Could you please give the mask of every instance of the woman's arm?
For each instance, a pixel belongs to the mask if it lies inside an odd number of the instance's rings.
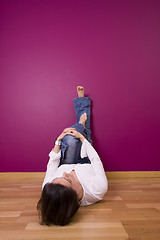
[[[47,165],[47,169],[43,184],[42,185],[42,189],[45,185],[45,184],[52,181],[54,173],[55,173],[59,165],[61,155],[60,150],[60,145],[57,145],[55,144],[53,149],[52,150],[49,154],[49,160]],[[69,133],[69,131],[71,131],[75,129],[73,128],[66,128],[59,136],[57,139],[59,142],[63,139],[63,137]]]
[[[80,139],[82,143],[81,152],[81,156],[82,158],[87,157],[90,159],[94,172],[94,177],[92,182],[91,191],[94,196],[98,199],[101,200],[106,192],[108,187],[108,183],[104,169],[100,158],[98,154],[91,144],[86,140],[84,136],[75,130],[72,130],[69,134],[75,137]]]
[[[60,151],[57,153],[52,150],[49,154],[49,160],[47,166],[46,174],[42,185],[42,190],[43,188],[45,185],[45,184],[49,182],[50,183],[52,181],[54,173],[55,173],[59,165],[60,159],[61,156]]]
[[[92,187],[92,194],[101,200],[103,197],[108,188],[108,183],[106,175],[104,170],[103,165],[100,158],[98,154],[91,144],[85,139],[85,140],[82,145],[81,152],[81,156],[82,158],[86,156],[90,159],[93,169],[95,174],[93,179],[91,189]]]

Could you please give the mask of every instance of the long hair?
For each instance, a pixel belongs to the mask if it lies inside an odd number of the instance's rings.
[[[37,209],[39,212],[41,219],[41,224],[45,224],[48,225],[53,224],[62,226],[68,224],[71,220],[75,213],[76,213],[80,206],[77,194],[72,188],[67,187],[60,184],[56,184],[48,183],[44,186],[42,193],[40,200],[39,200],[37,205]]]

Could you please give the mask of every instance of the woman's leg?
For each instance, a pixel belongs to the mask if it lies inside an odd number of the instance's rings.
[[[78,160],[79,156],[80,148],[81,148],[81,144],[80,140],[70,135],[67,135],[62,139],[61,144],[61,154],[60,165],[65,164],[76,164]],[[71,127],[75,128],[79,133],[83,134],[84,130],[83,124],[77,123]]]
[[[74,104],[74,106],[77,118],[77,123],[72,126],[71,127],[76,129],[77,131],[86,136],[87,139],[91,141],[90,136],[90,98],[86,98],[82,96],[84,96],[84,90],[82,86],[81,89],[79,89],[77,88],[78,95],[79,97],[73,100]],[[61,154],[60,165],[63,164],[67,164],[86,163],[90,163],[90,160],[87,158],[81,159],[80,154],[81,148],[81,144],[80,140],[72,136],[68,135],[66,135],[63,139],[61,145]],[[87,129],[86,134],[85,133],[86,127],[87,125]],[[86,115],[87,113],[87,117],[86,119]],[[88,123],[87,121],[88,119]]]
[[[86,139],[92,144],[91,136],[90,123],[90,113],[91,101],[89,97],[84,97],[84,88],[80,86],[77,87],[77,92],[79,97],[74,99],[73,100],[75,110],[77,118],[77,122],[81,121],[80,120],[80,118],[84,112],[85,113],[87,114],[87,120],[85,122],[85,126],[84,124],[85,129],[84,131]]]
[[[87,115],[87,119],[85,123],[85,126],[84,133],[87,135],[85,136],[88,141],[92,144],[91,136],[90,125],[90,111],[91,101],[89,97],[79,97],[74,99],[73,100],[74,106],[77,118],[77,122],[79,122],[80,118],[83,113],[86,113]]]

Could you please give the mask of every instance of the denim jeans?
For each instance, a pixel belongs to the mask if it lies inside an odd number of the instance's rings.
[[[73,100],[74,106],[77,118],[77,123],[71,126],[71,127],[76,129],[79,132],[84,135],[87,140],[92,144],[90,126],[90,107],[91,103],[90,98],[86,97],[79,97],[74,99]],[[60,165],[65,164],[90,163],[89,157],[81,158],[80,154],[81,150],[81,146],[82,144],[80,140],[70,135],[67,135],[62,139],[61,144],[61,152]],[[87,116],[87,119],[85,123],[85,129],[84,126],[80,123],[79,122],[80,116],[86,112]]]

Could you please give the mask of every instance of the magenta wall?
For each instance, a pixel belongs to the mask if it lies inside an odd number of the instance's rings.
[[[75,89],[77,85],[84,85],[86,89],[86,94],[92,98],[92,135],[94,144],[103,162],[106,171],[121,171],[160,170],[160,46],[160,1],[99,1],[89,0],[79,1],[45,0],[47,1],[31,0],[2,0],[0,8],[0,112],[0,171],[45,171],[49,153],[55,139],[65,127],[70,126],[75,120],[72,98],[76,97]]]

